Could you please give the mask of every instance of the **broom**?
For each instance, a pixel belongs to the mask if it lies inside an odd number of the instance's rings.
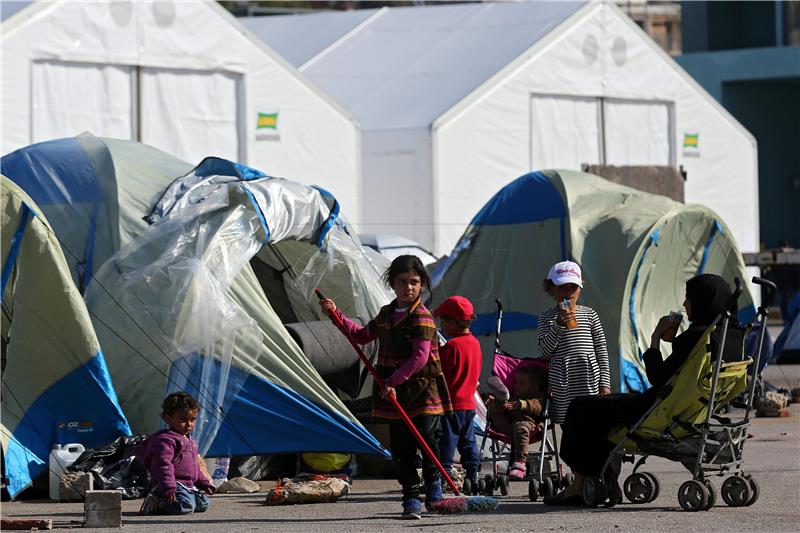
[[[498,507],[497,499],[486,496],[462,496],[455,483],[443,467],[436,456],[422,437],[407,414],[393,395],[388,395],[387,398],[398,412],[406,425],[418,442],[426,455],[432,460],[444,479],[455,493],[455,497],[442,499],[431,507],[440,514],[452,514],[466,511],[473,512],[492,512]],[[348,340],[365,366],[372,375],[381,390],[385,389],[385,383],[357,343],[345,328],[343,322],[335,312],[329,310],[327,313],[332,322]],[[324,296],[319,288],[314,290],[319,300],[325,300]]]

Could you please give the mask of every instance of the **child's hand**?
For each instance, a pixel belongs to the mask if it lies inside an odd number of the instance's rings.
[[[575,313],[572,308],[568,309],[564,309],[560,307],[559,308],[556,321],[561,325],[564,326],[571,321],[575,319]]]
[[[521,410],[522,405],[520,401],[514,401],[512,402],[508,402],[504,405],[504,409],[506,410],[517,411]]]
[[[599,395],[603,396],[611,394],[611,389],[608,387],[600,387],[599,391]]]
[[[382,398],[387,399],[391,397],[396,399],[396,391],[394,387],[386,386],[383,389],[380,394]]]
[[[175,502],[176,500],[176,492],[172,492],[168,494],[166,498],[169,502]]]
[[[337,307],[334,301],[328,298],[326,298],[319,301],[321,309],[324,313],[334,312],[337,308]]]

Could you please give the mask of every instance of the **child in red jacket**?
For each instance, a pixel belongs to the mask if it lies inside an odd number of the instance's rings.
[[[470,326],[475,317],[473,306],[469,300],[461,296],[453,296],[446,299],[433,311],[433,315],[440,318],[441,328],[448,341],[439,351],[442,368],[451,396],[453,412],[443,417],[442,434],[439,445],[440,460],[444,468],[449,471],[452,467],[454,453],[457,448],[466,477],[476,488],[480,461],[473,423],[475,415],[475,396],[482,367],[482,352],[478,341],[470,332]]]

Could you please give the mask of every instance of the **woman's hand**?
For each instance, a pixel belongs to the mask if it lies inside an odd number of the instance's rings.
[[[611,390],[609,387],[605,387],[603,386],[599,388],[599,395],[602,396],[608,395],[611,394]]]
[[[663,336],[668,329],[673,325],[673,321],[671,320],[669,316],[662,316],[656,326],[651,336],[651,340],[650,349],[659,349],[660,342]]]
[[[385,399],[394,398],[396,399],[396,391],[394,387],[389,386],[385,386],[381,392],[380,391],[380,396]]]
[[[326,314],[330,312],[336,312],[337,307],[334,301],[328,298],[326,298],[319,301],[322,312]]]

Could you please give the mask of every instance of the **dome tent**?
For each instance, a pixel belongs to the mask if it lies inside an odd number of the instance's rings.
[[[494,299],[499,298],[504,304],[503,345],[512,353],[537,357],[537,314],[554,303],[540,286],[551,264],[570,258],[583,268],[584,287],[580,302],[597,310],[607,338],[614,388],[624,390],[641,390],[648,386],[640,356],[650,343],[648,337],[660,315],[680,308],[684,298],[684,282],[697,273],[714,271],[732,283],[734,277],[748,279],[738,248],[723,221],[710,209],[695,205],[684,205],[666,198],[625,187],[586,173],[559,170],[536,172],[524,175],[501,189],[476,215],[449,257],[437,264],[432,273],[435,302],[455,293],[472,299],[478,316],[472,332],[485,337],[494,331]],[[750,318],[755,312],[748,289],[740,300],[742,318]],[[483,338],[484,354],[492,353],[488,339]]]
[[[8,490],[12,498],[29,486],[37,475],[47,470],[48,457],[53,443],[80,443],[88,447],[98,446],[132,432],[119,405],[105,359],[85,305],[73,282],[66,262],[52,228],[35,203],[14,183],[2,175],[2,332],[3,354],[2,444],[5,474],[8,479]]]
[[[92,259],[76,263],[75,277],[85,268],[85,298],[106,357],[121,404],[135,432],[149,432],[158,428],[160,403],[166,393],[183,388],[197,397],[204,409],[195,431],[203,455],[245,455],[300,451],[340,451],[382,454],[386,453],[324,382],[283,326],[274,307],[292,308],[299,319],[320,318],[318,307],[309,304],[311,286],[319,286],[338,298],[349,313],[362,317],[376,310],[385,297],[376,268],[366,259],[338,212],[338,203],[329,193],[280,178],[271,178],[251,168],[216,158],[207,158],[196,168],[140,143],[84,136],[26,147],[3,158],[2,164],[29,193],[47,200],[42,209],[62,215],[58,236],[69,255]],[[275,275],[284,280],[281,293],[266,294],[251,266],[264,258],[286,265]],[[94,222],[86,213],[100,213]]]

